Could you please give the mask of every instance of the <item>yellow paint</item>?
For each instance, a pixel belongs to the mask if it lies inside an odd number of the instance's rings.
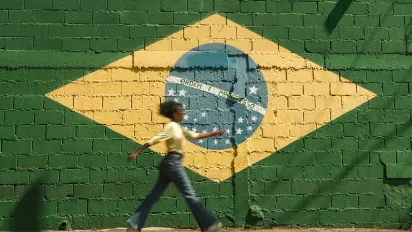
[[[184,166],[214,181],[219,182],[263,159],[347,112],[375,97],[373,93],[295,54],[273,42],[215,13],[205,19],[147,47],[104,67],[48,94],[48,97],[85,116],[90,118],[135,141],[142,144],[160,131],[169,120],[158,115],[158,104],[164,100],[165,82],[170,69],[180,57],[193,48],[208,43],[215,42],[224,43],[242,50],[252,58],[261,70],[270,91],[267,112],[262,122],[250,139],[236,147],[218,151],[205,149],[188,142],[185,152]],[[164,144],[158,144],[150,148],[163,155],[166,151]]]

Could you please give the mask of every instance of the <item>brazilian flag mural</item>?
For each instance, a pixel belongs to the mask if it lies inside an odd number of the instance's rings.
[[[168,120],[158,115],[159,103],[172,99],[184,105],[186,114],[181,126],[195,132],[225,130],[223,137],[187,141],[184,157],[184,165],[202,202],[228,227],[250,226],[259,227],[291,225],[310,226],[410,228],[412,201],[411,93],[412,85],[412,3],[403,0],[359,1],[350,0],[310,1],[164,0],[7,0],[0,3],[0,230],[23,230],[125,227],[127,219],[152,188],[158,174],[157,164],[167,151],[163,143],[153,146],[131,163],[127,163],[126,157],[160,131]],[[147,226],[190,228],[197,225],[180,193],[171,185],[152,210]]]

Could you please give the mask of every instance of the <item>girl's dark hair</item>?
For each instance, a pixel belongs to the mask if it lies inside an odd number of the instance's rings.
[[[159,113],[164,116],[168,118],[173,120],[173,114],[178,111],[178,107],[182,107],[182,104],[179,103],[174,101],[168,101],[161,104],[160,105]]]

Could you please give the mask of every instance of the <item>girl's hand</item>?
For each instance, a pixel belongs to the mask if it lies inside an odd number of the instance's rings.
[[[224,130],[220,130],[215,132],[215,136],[220,136],[224,134],[226,132]]]
[[[139,153],[140,152],[133,152],[135,153],[131,153],[128,157],[128,162],[130,162],[135,158],[136,158]]]

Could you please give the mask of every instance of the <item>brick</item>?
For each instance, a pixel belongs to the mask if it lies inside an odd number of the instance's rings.
[[[93,23],[102,24],[118,24],[120,19],[119,13],[110,12],[93,12]]]
[[[13,109],[13,104],[14,98],[11,96],[0,96],[0,109]]]
[[[0,139],[14,139],[15,137],[15,127],[13,126],[0,126]]]
[[[268,27],[263,27],[263,36],[268,39],[287,39],[289,35],[288,34],[288,29],[283,27],[279,27],[267,26]]]
[[[81,3],[80,8],[83,10],[106,10],[107,8],[107,0],[81,0]]]
[[[20,154],[21,153],[30,153],[31,149],[31,141],[20,140],[18,141],[3,141],[3,148],[2,148],[4,153]]]
[[[10,10],[9,13],[9,19],[8,21],[12,23],[22,23],[35,22],[36,20],[36,12],[32,11],[16,10]]]
[[[362,166],[358,167],[358,174],[360,178],[383,178],[384,174],[384,167],[380,165],[369,165],[367,166]]]
[[[120,51],[136,51],[141,49],[144,48],[144,39],[135,38],[133,39],[125,39],[121,38],[123,39],[118,39],[117,43],[119,52]]]
[[[61,152],[62,148],[61,147],[61,141],[52,140],[50,141],[33,141],[33,151],[37,153],[50,153]]]
[[[342,153],[340,152],[319,152],[315,153],[315,160],[317,165],[335,165],[342,164]]]
[[[323,27],[314,27],[314,32],[316,40],[317,39],[329,40],[330,39],[338,39],[339,37],[339,30],[335,30],[331,33],[328,33]]]
[[[304,25],[307,26],[318,26],[324,24],[327,19],[327,15],[316,15],[308,14],[303,16]]]
[[[252,13],[265,12],[265,2],[263,1],[244,1],[240,2],[240,10],[241,12]]]
[[[23,9],[24,7],[24,0],[8,0],[10,1],[5,1],[0,4],[0,9]]]
[[[411,165],[401,165],[391,164],[387,164],[386,167],[386,177],[389,178],[412,178],[412,172]]]
[[[355,15],[354,18],[355,22],[355,26],[361,26],[378,27],[379,25],[379,16],[361,15]]]
[[[49,165],[50,167],[65,168],[74,168],[78,167],[78,157],[74,155],[49,155]]]
[[[30,181],[31,183],[46,184],[55,184],[60,183],[59,180],[59,171],[57,170],[32,170],[29,175],[30,177]],[[47,165],[47,158],[46,160],[46,164],[41,166],[38,167],[41,168],[48,166]]]
[[[21,155],[18,159],[18,167],[23,168],[32,168],[34,167],[43,168],[47,166],[48,158],[46,155],[29,155],[31,156],[25,155]]]
[[[77,38],[73,39],[63,39],[62,44],[62,49],[65,51],[85,51],[89,50],[90,44],[89,46],[90,40],[88,39],[84,39]]]
[[[218,12],[239,12],[240,10],[240,3],[239,1],[231,0],[215,0],[214,3],[214,10]]]
[[[385,195],[381,194],[379,195],[360,195],[359,198],[359,206],[363,208],[373,208],[384,207],[386,204],[385,199]]]
[[[66,37],[75,36],[75,26],[73,25],[49,25],[49,36],[54,37]]]
[[[67,197],[72,197],[73,195],[73,185],[46,185],[44,190],[45,196],[48,200],[59,199],[63,199]]]
[[[14,109],[39,109],[43,108],[43,101],[44,97],[42,96],[22,96],[20,97],[15,97],[14,102]]]
[[[8,50],[32,50],[33,48],[33,39],[31,38],[11,38],[5,40],[5,48]]]
[[[61,183],[83,183],[88,182],[89,178],[89,170],[83,169],[68,169],[64,170],[61,170],[60,173],[60,179]]]
[[[75,35],[79,37],[99,37],[103,36],[103,30],[104,26],[98,25],[76,25],[75,31]],[[84,39],[78,39],[78,41],[88,41],[87,44],[89,43],[89,41]],[[88,45],[87,45],[85,49],[86,49],[90,46]]]
[[[97,125],[79,125],[78,127],[77,125],[76,136],[78,138],[96,138],[103,137],[105,133],[105,126]]]
[[[331,44],[332,52],[337,53],[355,53],[356,51],[356,42],[354,41],[332,41]]]
[[[332,207],[337,208],[357,208],[358,206],[358,196],[356,195],[334,195],[336,196],[332,196]]]
[[[181,26],[157,26],[157,36],[160,37],[166,37],[170,35],[171,34],[175,33],[175,32],[183,30],[183,27]],[[158,40],[156,39],[152,41],[154,42]]]
[[[284,40],[280,39],[279,41],[279,45],[286,48],[287,49],[296,52],[303,52],[305,51],[304,46],[304,41],[302,40]]]
[[[185,0],[161,0],[161,10],[164,11],[186,11],[188,7],[188,2]]]
[[[109,140],[101,139],[97,139],[93,141],[93,151],[98,152],[120,152],[121,150],[121,140]]]
[[[84,214],[87,213],[87,200],[71,200],[69,201],[63,201],[58,203],[58,213],[64,215],[80,214]]]
[[[90,152],[92,149],[92,140],[87,140],[83,139],[85,140],[64,140],[63,143],[63,152],[74,153],[81,153]]]
[[[357,43],[356,49],[358,52],[367,53],[379,53],[382,51],[381,46],[381,42],[379,41],[359,41],[355,42]]]
[[[278,196],[276,199],[277,203],[277,207],[280,209],[292,209],[296,207],[296,205],[302,205],[304,200],[303,197],[304,196]]]
[[[278,179],[283,180],[299,178],[302,178],[304,173],[303,169],[299,167],[282,167],[277,169],[277,175]],[[293,177],[294,176],[296,177]]]
[[[198,21],[200,21],[200,14],[195,12],[176,12],[174,15],[174,24],[181,25],[185,25],[194,23]]]
[[[2,32],[2,36],[20,36],[20,25],[10,24],[1,24],[0,27],[0,31]]]
[[[254,14],[253,17],[253,25],[257,26],[266,25],[278,25],[278,14]]]
[[[25,125],[19,126],[18,124],[17,128],[17,132],[16,134],[19,139],[22,138],[42,139],[45,138],[46,130],[46,126],[42,125]]]
[[[332,141],[332,147],[333,149],[342,150],[350,150],[357,149],[358,147],[358,140],[354,138],[346,138],[342,140],[343,139],[337,139],[333,138]]]
[[[103,185],[99,184],[89,184],[85,185],[79,184],[75,184],[74,187],[74,197],[77,198],[86,198],[86,199],[95,197],[99,197],[103,196]]]
[[[410,150],[411,148],[411,142],[410,137],[391,137],[387,136],[386,138],[385,136],[385,149],[392,150]]]
[[[21,36],[28,36],[47,37],[48,35],[48,25],[22,25],[21,28]]]
[[[358,39],[364,39],[365,35],[364,34],[363,28],[359,27],[351,27],[349,28],[339,28],[339,35],[341,39],[353,40]]]
[[[115,39],[94,39],[90,41],[90,49],[94,51],[117,51],[117,40]]]
[[[68,12],[65,12],[65,19],[66,23],[83,24],[91,24],[93,21],[93,17],[92,12],[76,11],[72,11]]]
[[[80,9],[80,1],[78,0],[53,0],[53,9],[70,10],[76,10]]]
[[[314,37],[314,32],[312,28],[300,27],[293,27],[289,29],[289,37],[293,39],[313,39]]]
[[[35,112],[35,124],[63,124],[63,120],[64,120],[63,116],[63,112],[51,110],[45,110],[47,111],[43,111]]]
[[[295,26],[303,26],[303,15],[297,14],[283,14],[278,16],[279,24],[280,25],[288,25],[292,27]]]
[[[47,128],[47,138],[53,139],[66,138],[74,138],[76,133],[76,128],[75,126],[65,125],[48,125]]]
[[[105,184],[103,188],[104,188],[104,196],[107,197],[115,198],[124,197],[132,197],[132,190],[133,186],[130,184]]]
[[[52,4],[53,6],[52,0],[25,0],[25,9],[52,9]]]
[[[404,53],[406,50],[406,46],[404,41],[383,41],[382,44],[382,52],[387,53]]]
[[[29,172],[27,171],[16,171],[8,170],[4,172],[0,172],[0,176],[1,176],[0,180],[0,184],[4,185],[13,184],[11,185],[24,184],[28,184],[29,182]]]
[[[383,27],[404,27],[405,23],[405,17],[403,16],[384,16],[380,17],[380,26]]]
[[[396,123],[400,123],[404,122],[405,123],[410,121],[410,115],[408,111],[406,110],[386,110],[388,111],[384,111],[384,115],[383,122]],[[395,100],[395,104],[396,106],[396,102]],[[7,118],[7,113],[6,116]]]
[[[131,27],[130,28],[130,36],[133,37],[145,38],[146,37],[156,37],[156,27],[152,26],[133,26]]]
[[[292,11],[292,2],[283,2],[271,1],[267,1],[266,4],[266,10],[267,12],[282,13],[291,13]]]
[[[292,11],[296,13],[317,13],[317,2],[292,2]]]
[[[331,196],[328,196],[310,195],[308,196],[304,196],[304,204],[306,208],[319,209],[327,209],[331,207]]]
[[[369,129],[369,124],[357,124],[359,123],[353,124],[345,123],[344,126],[344,135],[347,136],[367,136],[370,134]]]
[[[213,12],[214,1],[212,0],[189,0],[188,3],[188,11],[191,12]]]
[[[147,23],[150,24],[155,24],[166,25],[173,24],[173,13],[171,12],[151,12],[147,14]]]
[[[127,12],[121,12],[120,15],[120,23],[125,24],[135,24],[133,25],[145,24],[147,20],[147,13],[145,12],[137,12],[133,11],[129,12],[125,11]]]
[[[371,135],[374,136],[378,136],[395,135],[396,133],[396,126],[393,124],[375,124],[371,123],[370,125]]]
[[[60,39],[35,39],[34,42],[34,49],[37,50],[56,50],[60,51],[62,48],[62,40]]]
[[[104,155],[92,155],[88,156],[79,156],[79,160],[78,163],[79,167],[85,167],[89,168],[98,167],[103,167],[107,166],[107,157]]]
[[[0,198],[1,200],[12,199],[14,195],[14,186],[10,185],[2,185],[4,186],[0,186],[0,191],[2,194],[1,193]]]
[[[0,125],[3,125],[4,124],[4,120],[5,116],[4,118],[5,114],[4,111],[0,111]]]
[[[316,52],[314,53],[321,52],[329,52],[331,49],[331,45],[329,41],[305,41],[305,49],[310,52]]]
[[[8,22],[9,12],[6,10],[0,10],[0,22]]]
[[[17,165],[17,156],[13,155],[7,155],[5,156],[0,156],[0,169],[16,169]]]
[[[371,40],[378,39],[383,40],[387,40],[390,38],[389,35],[389,30],[385,28],[373,27],[365,27],[365,39]]]
[[[402,164],[412,164],[412,155],[410,151],[397,151],[397,163]]]
[[[88,200],[88,213],[92,214],[103,213],[108,213],[115,212],[117,209],[117,200],[113,200],[106,199],[102,200]]]
[[[343,154],[343,164],[368,164],[369,160],[369,156],[367,152],[357,151],[344,151]],[[361,149],[364,150],[366,149]]]

